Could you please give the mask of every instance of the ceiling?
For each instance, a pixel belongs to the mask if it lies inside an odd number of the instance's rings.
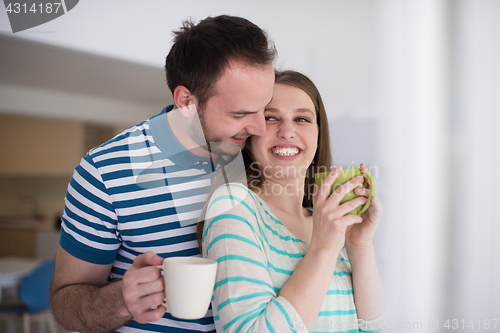
[[[120,100],[128,100],[137,103],[165,105],[171,102],[171,94],[166,84],[164,71],[160,68],[92,54],[8,36],[0,34],[0,84],[22,86],[89,95]]]

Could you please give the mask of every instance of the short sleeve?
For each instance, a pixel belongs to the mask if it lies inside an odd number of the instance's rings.
[[[120,245],[120,241],[117,230],[117,217],[113,207],[111,197],[107,194],[106,188],[99,171],[95,166],[90,156],[86,155],[81,161],[80,165],[76,167],[72,178],[68,186],[65,202],[65,208],[62,220],[60,244],[62,248],[75,257],[85,261],[97,264],[110,264],[114,262]]]
[[[302,322],[300,316],[292,305],[285,298],[278,295],[279,290],[274,286],[269,271],[269,264],[266,256],[265,245],[266,241],[262,231],[263,226],[259,221],[260,212],[255,202],[254,194],[240,184],[228,184],[216,189],[209,203],[203,236],[203,255],[219,262],[212,306],[217,332],[308,332],[294,323]]]

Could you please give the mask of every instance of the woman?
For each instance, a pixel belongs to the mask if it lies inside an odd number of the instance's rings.
[[[248,188],[239,183],[230,183],[215,190],[208,205],[202,240],[203,256],[217,260],[219,264],[212,306],[217,332],[331,332],[344,331],[353,332],[379,329],[386,306],[385,296],[376,266],[373,244],[373,238],[382,213],[382,205],[374,194],[371,206],[362,216],[346,214],[367,201],[368,189],[356,188],[363,183],[363,177],[351,180],[330,195],[330,187],[343,169],[337,167],[328,175],[320,189],[311,196],[310,185],[314,184],[314,173],[331,169],[331,162],[327,118],[319,92],[308,78],[296,71],[277,72],[272,102],[265,108],[266,136],[251,137],[244,152],[247,175]],[[339,205],[343,195],[354,188],[360,197]],[[366,166],[361,164],[363,173],[368,173]]]

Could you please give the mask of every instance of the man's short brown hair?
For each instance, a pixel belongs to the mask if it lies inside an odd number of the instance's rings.
[[[273,43],[268,41],[266,33],[252,22],[240,17],[223,15],[215,17],[209,17],[201,21],[196,25],[191,21],[185,21],[180,29],[174,32],[174,43],[166,59],[165,67],[167,83],[172,93],[177,86],[181,85],[186,87],[197,98],[200,108],[203,109],[208,99],[215,94],[214,87],[232,60],[242,61],[252,66],[265,66],[272,63],[276,55],[276,50]]]

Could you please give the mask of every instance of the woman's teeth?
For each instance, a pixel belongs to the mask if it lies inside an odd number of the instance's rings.
[[[277,155],[282,156],[293,156],[299,153],[299,149],[295,147],[277,147],[273,149],[272,148],[272,152]]]

